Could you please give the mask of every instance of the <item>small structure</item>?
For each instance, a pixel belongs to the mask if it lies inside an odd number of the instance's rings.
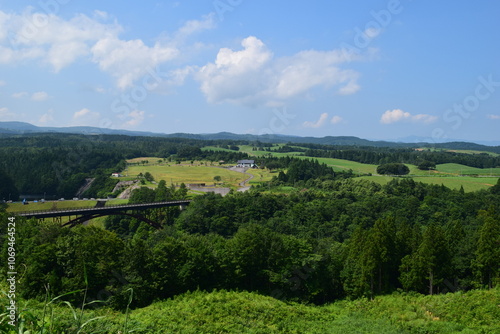
[[[257,165],[256,165],[254,160],[238,160],[237,162],[237,166],[235,167],[248,168],[257,168]]]
[[[192,188],[199,188],[204,187],[207,185],[204,183],[193,183],[191,184],[187,184],[186,186],[191,189]]]
[[[112,176],[115,177],[123,177],[123,175],[119,173],[112,173]]]

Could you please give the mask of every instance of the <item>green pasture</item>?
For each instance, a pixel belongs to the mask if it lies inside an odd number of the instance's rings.
[[[156,181],[165,180],[168,184],[172,183],[176,184],[185,183],[204,183],[208,185],[214,183],[214,177],[219,175],[222,179],[222,182],[228,185],[236,186],[241,182],[248,178],[245,174],[240,173],[223,168],[203,164],[203,163],[193,164],[183,164],[179,165],[175,164],[155,165],[134,165],[128,167],[128,178],[137,178],[140,173],[144,174],[148,172],[153,175],[153,176]]]
[[[437,171],[444,173],[462,175],[472,175],[470,174],[477,175],[500,175],[500,168],[485,168],[483,169],[471,167],[459,164],[448,163],[446,164],[441,164],[436,166]]]
[[[460,153],[469,154],[486,154],[497,157],[499,154],[492,152],[484,151],[466,150],[445,150],[448,152]]]
[[[487,151],[467,150],[452,150],[440,148],[419,148],[418,150],[426,151],[439,152],[449,152],[467,154],[487,154],[493,156],[499,156],[499,154],[497,153]]]
[[[329,166],[333,167],[334,171],[346,171],[352,169],[354,173],[363,174],[372,173],[372,174],[376,173],[377,165],[369,164],[365,164],[357,162],[347,160],[331,158],[318,158],[312,157],[300,156],[297,158],[306,159],[318,160],[319,163],[324,163]]]
[[[262,169],[259,168],[255,169],[248,169],[245,173],[253,175],[255,177],[248,183],[253,184],[258,184],[264,182],[271,181],[272,177],[278,175],[278,172],[276,171],[271,172],[267,169]]]
[[[443,185],[449,188],[458,190],[462,185],[465,192],[471,192],[486,189],[496,184],[498,178],[492,177],[475,177],[465,176],[461,177],[457,176],[416,176],[411,178],[416,182],[420,182],[424,183],[429,184]],[[395,177],[374,175],[372,176],[363,176],[355,179],[364,179],[368,180],[384,185],[391,181]]]

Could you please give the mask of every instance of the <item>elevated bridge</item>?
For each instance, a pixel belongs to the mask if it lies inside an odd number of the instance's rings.
[[[61,226],[68,226],[72,227],[94,218],[111,215],[124,215],[136,218],[147,223],[152,226],[158,229],[163,228],[160,224],[150,219],[147,214],[147,210],[154,209],[177,206],[182,210],[192,201],[189,200],[182,200],[178,201],[172,201],[137,204],[131,204],[107,206],[98,206],[104,202],[98,202],[96,207],[88,208],[82,208],[55,210],[36,211],[22,212],[16,213],[17,216],[40,219],[51,218],[70,217],[70,220]],[[74,215],[75,218],[71,219]]]

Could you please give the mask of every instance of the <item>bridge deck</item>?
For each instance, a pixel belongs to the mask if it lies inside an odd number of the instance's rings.
[[[58,210],[31,211],[14,213],[18,216],[33,218],[48,218],[66,216],[91,215],[94,214],[105,214],[127,210],[141,210],[164,207],[182,205],[186,205],[190,203],[190,200],[183,200],[179,201],[160,202],[139,204],[131,204],[107,206],[101,207],[85,208],[81,208]]]

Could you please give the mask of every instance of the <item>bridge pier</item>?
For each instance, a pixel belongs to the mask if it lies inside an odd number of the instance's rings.
[[[187,205],[185,204],[180,204],[179,207],[180,211],[182,211],[186,209]]]

